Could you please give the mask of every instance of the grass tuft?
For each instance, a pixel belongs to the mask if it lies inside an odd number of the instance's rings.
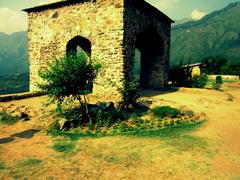
[[[42,160],[34,158],[30,158],[26,159],[18,163],[19,168],[20,166],[23,167],[30,167],[41,164],[42,162]]]
[[[71,139],[71,141],[65,140],[56,140],[54,143],[54,145],[52,147],[55,151],[65,153],[69,153],[73,151],[75,149],[76,141],[72,141]]]
[[[5,163],[1,161],[0,162],[0,171],[7,169],[6,168]]]
[[[7,112],[5,111],[0,111],[0,124],[7,124],[8,125],[16,123],[20,118],[17,116],[13,116]]]

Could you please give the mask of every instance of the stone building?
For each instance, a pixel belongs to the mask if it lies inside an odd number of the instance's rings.
[[[65,0],[57,2],[23,10],[28,13],[29,60],[30,64],[30,91],[36,91],[36,82],[40,81],[38,74],[39,70],[46,65],[47,61],[51,60],[53,56],[58,57],[63,55],[70,50],[75,50],[79,46],[90,56],[92,60],[100,62],[103,66],[99,74],[93,87],[93,93],[106,98],[116,97],[121,97],[118,91],[119,88],[123,87],[123,79],[131,81],[133,77],[133,71],[135,52],[137,48],[141,53],[141,64],[140,83],[143,88],[155,89],[159,89],[167,85],[169,62],[170,38],[170,31],[172,20],[164,14],[143,0]]]

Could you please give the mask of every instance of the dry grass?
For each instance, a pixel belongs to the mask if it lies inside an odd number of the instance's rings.
[[[90,136],[86,137],[70,135],[54,136],[48,136],[42,132],[38,132],[31,138],[14,137],[13,141],[0,144],[0,179],[91,179],[240,179],[240,144],[238,143],[240,138],[240,114],[239,110],[240,104],[240,92],[237,88],[229,89],[228,85],[223,86],[224,92],[219,92],[208,90],[190,89],[184,88],[172,93],[159,94],[159,92],[147,92],[148,96],[147,99],[154,101],[152,106],[167,105],[176,107],[185,106],[190,108],[199,113],[204,111],[210,120],[196,126],[186,126],[183,128],[178,128],[137,133],[127,133],[113,136],[95,137]],[[29,122],[19,122],[12,126],[1,128],[0,138],[6,138],[17,132],[31,128],[39,121],[34,119]],[[11,103],[27,103],[23,101],[17,101]],[[233,100],[229,101],[229,93]],[[2,104],[2,106],[8,106],[8,104]]]

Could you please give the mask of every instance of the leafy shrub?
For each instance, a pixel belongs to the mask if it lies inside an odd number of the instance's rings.
[[[120,116],[118,111],[113,107],[114,108],[109,108],[108,110],[104,109],[99,109],[97,110],[95,118],[97,128],[98,127],[105,126],[109,126],[119,121]]]
[[[169,106],[163,106],[159,107],[156,107],[151,110],[151,111],[154,115],[154,116],[162,118],[167,117],[174,118],[178,116],[181,112],[179,109],[173,108]]]
[[[140,87],[139,83],[135,80],[134,80],[130,82],[128,82],[124,81],[124,86],[121,90],[120,88],[119,91],[122,95],[123,97],[123,99],[121,103],[121,107],[122,109],[126,109],[131,105],[132,105],[136,104],[137,100],[141,97],[140,94]]]
[[[17,122],[17,121],[21,118],[17,116],[13,116],[8,113],[5,111],[0,111],[0,124],[13,124]]]
[[[86,95],[91,93],[92,91],[93,82],[97,75],[99,69],[102,65],[98,64],[93,65],[87,56],[82,50],[77,55],[70,53],[58,59],[56,57],[52,62],[48,63],[48,68],[44,69],[40,71],[39,76],[45,81],[37,86],[48,95],[51,100],[51,103],[57,103],[59,109],[61,110],[61,106],[65,99],[72,97],[80,102],[81,106],[85,107],[85,111],[89,118],[89,122],[91,119],[88,113],[88,109],[86,99]]]
[[[215,80],[217,84],[223,84],[222,77],[221,76],[217,76]]]
[[[212,87],[213,85],[213,89],[218,90],[220,90],[223,83],[222,78],[221,76],[217,76],[215,80],[215,82],[214,80]]]
[[[191,80],[191,87],[196,88],[204,88],[206,86],[208,79],[206,75],[203,74],[199,76],[193,76]]]
[[[236,75],[240,76],[240,62],[232,62],[228,60],[223,57],[219,56],[215,56],[217,57],[208,57],[203,59],[202,61],[205,65],[206,63],[206,73],[209,74],[215,74],[232,75]]]

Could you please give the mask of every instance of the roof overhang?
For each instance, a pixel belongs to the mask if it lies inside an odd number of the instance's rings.
[[[38,12],[43,11],[49,9],[53,9],[61,7],[68,5],[76,4],[86,2],[94,2],[97,0],[63,0],[52,3],[46,4],[40,6],[36,6],[31,8],[29,8],[24,9],[22,10],[28,13],[33,12]],[[138,3],[144,7],[148,11],[155,14],[157,16],[166,20],[170,23],[174,23],[174,21],[158,9],[147,2],[143,0],[138,0],[137,3]]]
[[[44,10],[57,8],[62,7],[68,5],[76,4],[86,2],[93,2],[96,0],[62,0],[60,1],[59,1],[47,4],[42,5],[29,8],[24,9],[22,10],[29,13],[30,12],[39,12]]]

